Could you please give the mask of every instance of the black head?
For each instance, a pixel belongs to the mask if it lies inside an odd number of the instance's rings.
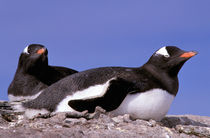
[[[23,51],[20,56],[19,60],[18,69],[28,73],[34,73],[43,69],[47,67],[48,65],[48,52],[46,48],[42,45],[38,44],[32,44],[28,46],[23,50]]]
[[[161,48],[154,53],[146,64],[150,64],[155,66],[156,67],[161,71],[163,71],[169,73],[170,76],[177,76],[178,73],[181,68],[186,61],[197,54],[197,52],[192,52],[194,51],[188,52],[187,52],[178,48],[174,46],[166,46]]]

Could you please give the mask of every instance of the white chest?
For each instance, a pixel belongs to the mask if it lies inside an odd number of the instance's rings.
[[[115,115],[129,114],[134,118],[144,119],[148,120],[149,119],[153,119],[159,121],[166,115],[175,96],[174,96],[170,94],[166,91],[159,89],[155,89],[142,93],[130,94],[126,96],[126,97],[122,103],[116,110],[112,111]]]

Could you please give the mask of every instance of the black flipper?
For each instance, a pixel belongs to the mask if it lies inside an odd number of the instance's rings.
[[[68,105],[75,110],[82,112],[82,111],[87,110],[89,111],[87,112],[94,112],[96,106],[100,106],[101,107],[107,111],[111,111],[117,108],[122,102],[128,93],[132,91],[134,84],[131,82],[126,81],[120,78],[116,78],[116,79],[110,81],[109,83],[109,87],[108,87],[106,92],[102,97],[98,97],[90,99],[86,99],[72,100],[68,102]]]

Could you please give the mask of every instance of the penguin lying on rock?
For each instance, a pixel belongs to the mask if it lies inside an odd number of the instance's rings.
[[[8,89],[8,95],[9,101],[15,101],[30,100],[36,98],[41,92],[44,89],[52,84],[65,77],[72,74],[77,73],[77,71],[72,69],[70,69],[63,67],[49,66],[48,63],[48,51],[43,45],[37,44],[32,44],[28,46],[27,46],[21,54],[19,58],[19,61],[17,69],[13,80],[10,85]]]
[[[132,118],[161,120],[167,113],[173,100],[178,92],[178,72],[186,61],[197,54],[196,52],[186,52],[174,46],[168,46],[160,49],[153,54],[147,63],[142,66],[137,68],[119,67],[106,67],[87,70],[67,77],[55,83],[43,91],[36,99],[29,101],[17,106],[17,109],[25,111],[25,115],[30,118],[40,113],[43,114],[53,112],[66,112],[64,111],[72,112],[77,111],[81,112],[85,110],[89,112],[94,112],[96,106],[100,106],[107,111],[117,115],[126,114],[130,114]]]

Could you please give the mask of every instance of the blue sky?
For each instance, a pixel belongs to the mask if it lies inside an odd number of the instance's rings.
[[[96,67],[111,66],[120,66],[135,67],[140,66],[145,63],[154,51],[165,45],[175,45],[185,50],[194,50],[199,52],[199,54],[187,62],[179,73],[180,88],[168,114],[190,114],[210,116],[210,55],[210,17],[209,0],[178,0],[174,1],[162,0],[157,1],[145,0],[117,0],[113,1],[103,0],[93,0],[83,1],[63,0],[64,1],[39,0],[34,1],[22,0],[18,1],[0,1],[0,36],[1,48],[0,61],[1,65],[0,80],[0,100],[7,100],[7,90],[8,86],[12,80],[17,66],[19,56],[22,51],[28,44],[35,43],[39,43],[44,45],[48,48],[49,54],[49,64],[69,67],[80,71]]]

